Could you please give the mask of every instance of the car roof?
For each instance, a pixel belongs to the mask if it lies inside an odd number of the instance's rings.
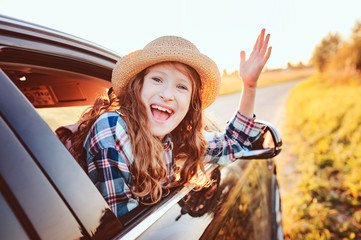
[[[85,61],[97,61],[105,66],[112,68],[114,63],[120,58],[120,55],[95,43],[83,39],[66,33],[39,25],[2,15],[0,15],[0,30],[7,38],[1,40],[1,45],[16,48],[26,48],[40,51],[44,51],[67,58],[73,58]],[[43,43],[41,44],[30,44],[28,40],[34,42]],[[73,52],[83,53],[83,55],[75,54]],[[58,46],[60,48],[55,48],[54,46]],[[48,45],[49,48],[44,48]],[[71,51],[64,51],[67,49]]]
[[[13,82],[28,98],[35,107],[56,107],[89,105],[93,103],[97,96],[102,95],[107,89],[111,87],[110,81],[113,68],[116,62],[121,56],[103,47],[68,34],[38,25],[0,15],[0,67],[9,77]],[[35,99],[39,95],[43,96]]]

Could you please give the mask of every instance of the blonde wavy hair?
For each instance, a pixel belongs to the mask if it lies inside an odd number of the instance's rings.
[[[132,177],[132,193],[139,198],[142,203],[149,202],[146,198],[150,198],[150,203],[155,203],[159,201],[164,193],[164,191],[188,182],[197,177],[200,171],[206,176],[204,168],[203,157],[206,151],[207,143],[203,134],[203,126],[201,98],[200,90],[201,88],[201,81],[197,72],[192,68],[187,65],[176,62],[166,62],[172,65],[179,71],[186,75],[192,82],[192,89],[191,101],[188,112],[185,117],[181,122],[171,133],[173,144],[173,153],[176,163],[182,163],[182,166],[175,169],[176,178],[171,181],[167,177],[167,168],[163,158],[163,144],[160,139],[152,135],[147,126],[147,122],[146,107],[141,99],[141,92],[145,75],[149,72],[148,68],[137,74],[117,96],[113,94],[109,94],[107,98],[98,98],[92,108],[85,112],[80,119],[80,127],[76,139],[72,139],[72,147],[74,152],[81,152],[87,134],[91,127],[99,116],[103,113],[119,109],[127,126],[127,130],[130,140],[134,157],[134,162],[130,169]],[[201,184],[205,185],[209,182],[206,180]]]

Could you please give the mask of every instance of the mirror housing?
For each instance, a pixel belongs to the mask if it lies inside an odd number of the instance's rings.
[[[250,151],[245,152],[243,156],[238,159],[267,159],[272,158],[276,156],[281,152],[282,148],[282,140],[280,135],[276,128],[270,123],[265,121],[256,120],[256,122],[260,123],[266,126],[266,127],[263,131],[258,139],[253,143],[252,142],[252,147]]]

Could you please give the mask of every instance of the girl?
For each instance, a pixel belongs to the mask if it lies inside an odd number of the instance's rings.
[[[252,143],[261,133],[263,126],[254,122],[253,110],[258,76],[270,56],[271,48],[267,48],[269,39],[269,33],[266,37],[264,28],[258,38],[249,59],[245,61],[245,51],[241,52],[239,73],[243,81],[243,89],[239,108],[234,118],[228,125],[224,134],[216,132],[206,132],[203,120],[203,112],[216,98],[219,91],[221,78],[217,66],[211,59],[204,55],[190,42],[180,37],[170,36],[161,37],[146,45],[144,49],[136,51],[119,59],[112,73],[112,88],[107,99],[97,99],[93,107],[81,117],[79,130],[72,142],[72,147],[75,152],[82,152],[81,157],[86,163],[86,171],[115,214],[119,217],[136,207],[140,203],[156,203],[168,189],[188,182],[198,175],[199,170],[204,171],[204,163],[229,164],[250,148]]]

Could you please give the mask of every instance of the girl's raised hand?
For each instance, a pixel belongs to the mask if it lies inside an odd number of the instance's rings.
[[[260,74],[263,68],[270,56],[272,47],[268,47],[269,38],[271,37],[269,33],[265,38],[265,29],[263,29],[257,39],[252,52],[246,61],[246,53],[242,50],[240,54],[240,59],[239,76],[243,79],[244,87],[253,88],[257,88],[257,81]]]

